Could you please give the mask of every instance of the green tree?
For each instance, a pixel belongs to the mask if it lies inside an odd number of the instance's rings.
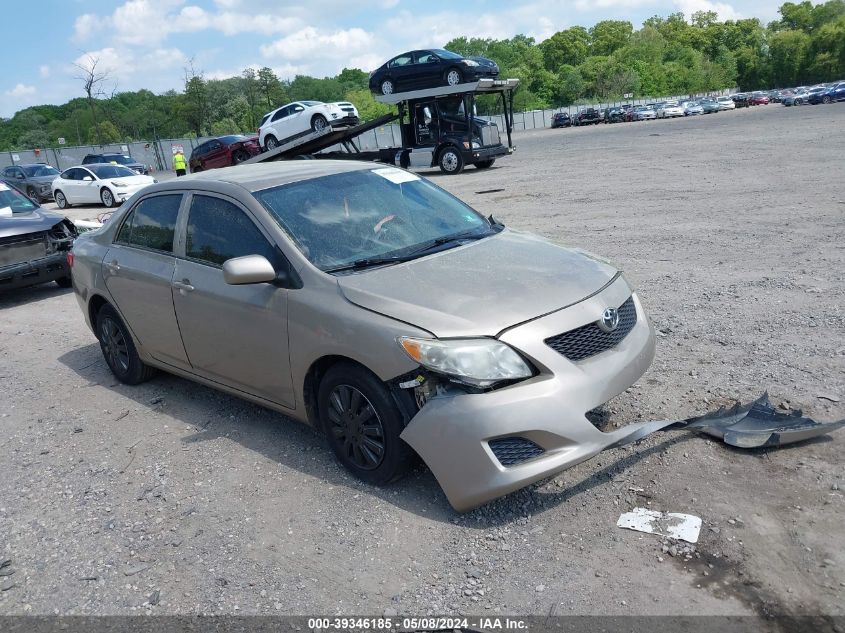
[[[811,41],[810,35],[800,30],[784,30],[772,34],[769,38],[770,77],[774,84],[780,86],[789,86],[796,85],[800,80],[807,65]]]
[[[612,20],[606,20],[596,23],[590,30],[590,51],[593,56],[607,56],[612,54],[627,44],[633,32],[633,28],[630,22],[626,21]]]
[[[539,47],[543,56],[544,64],[546,69],[553,72],[558,72],[561,67],[565,65],[576,66],[585,60],[588,52],[590,37],[589,32],[583,27],[575,26],[565,30],[557,32],[547,39],[540,43]]]
[[[580,72],[574,65],[562,65],[558,74],[559,78],[559,86],[557,96],[557,103],[560,105],[570,105],[576,102],[585,94],[586,86],[585,82]]]

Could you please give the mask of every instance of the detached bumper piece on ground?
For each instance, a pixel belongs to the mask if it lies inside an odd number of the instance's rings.
[[[768,394],[764,393],[759,399],[747,405],[737,404],[729,409],[724,407],[704,415],[677,421],[661,421],[649,422],[639,425],[623,438],[608,448],[614,448],[634,443],[657,431],[666,430],[685,430],[693,432],[699,432],[722,439],[725,443],[738,448],[755,448],[776,447],[803,441],[823,435],[845,426],[845,419],[828,423],[821,423],[803,415],[802,411],[780,412],[773,407],[768,398]]]

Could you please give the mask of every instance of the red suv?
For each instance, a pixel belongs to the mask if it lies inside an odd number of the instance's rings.
[[[242,135],[229,135],[209,140],[194,148],[190,155],[189,166],[192,173],[205,170],[236,165],[260,153],[256,137],[246,137]]]

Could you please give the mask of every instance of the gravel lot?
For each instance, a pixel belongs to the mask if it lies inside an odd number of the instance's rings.
[[[70,291],[48,285],[0,296],[0,378],[3,382],[0,499],[0,558],[12,560],[0,580],[0,614],[126,614],[141,613],[388,614],[844,614],[845,610],[845,551],[842,546],[845,431],[791,449],[742,451],[685,434],[654,436],[634,448],[610,451],[557,477],[465,515],[454,514],[431,474],[423,468],[385,490],[369,488],[344,474],[315,432],[282,416],[167,374],[136,388],[114,381]],[[795,108],[771,106],[688,119],[519,133],[517,154],[485,172],[468,169],[460,178],[431,176],[484,213],[611,258],[634,280],[660,334],[655,364],[639,383],[604,407],[603,424],[684,417],[769,390],[773,402],[827,420],[845,418],[845,166],[842,156],[845,104]],[[657,537],[615,528],[618,515],[636,506],[696,514],[704,520],[700,542],[685,555]],[[91,217],[99,208],[72,209],[72,217]]]

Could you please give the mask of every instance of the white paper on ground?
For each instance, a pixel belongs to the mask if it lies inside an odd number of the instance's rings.
[[[702,522],[700,518],[693,515],[678,513],[667,513],[641,508],[636,508],[631,512],[622,513],[617,522],[617,527],[648,533],[656,534],[693,543],[697,542]]]

